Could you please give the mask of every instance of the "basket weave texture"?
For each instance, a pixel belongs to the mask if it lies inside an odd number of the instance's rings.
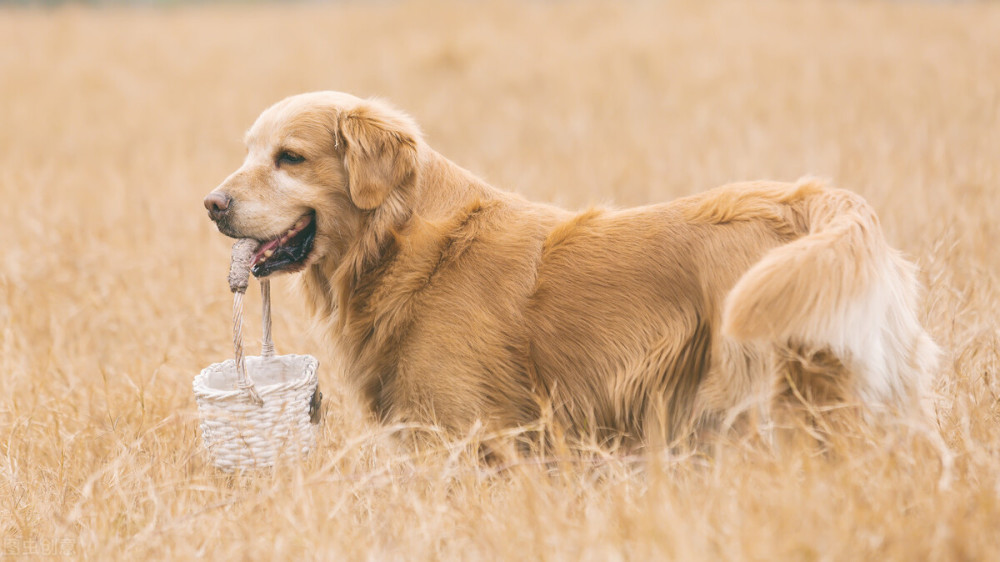
[[[246,370],[263,401],[261,406],[255,405],[237,385],[236,361],[232,359],[211,365],[195,377],[193,386],[198,406],[202,434],[215,466],[226,471],[271,467],[282,459],[295,460],[309,453],[316,443],[317,424],[311,422],[310,407],[318,386],[317,372],[318,361],[310,355],[280,355],[271,357],[249,356],[245,358]]]

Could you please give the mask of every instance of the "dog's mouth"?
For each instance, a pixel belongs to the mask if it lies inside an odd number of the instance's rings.
[[[297,220],[294,225],[281,235],[267,241],[261,242],[253,254],[251,271],[255,277],[265,277],[278,271],[293,272],[302,269],[312,250],[316,232],[315,212],[310,212]]]

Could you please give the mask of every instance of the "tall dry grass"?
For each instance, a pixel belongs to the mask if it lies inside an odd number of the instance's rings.
[[[0,535],[2,554],[65,554],[92,559],[622,559],[985,560],[1000,557],[1000,293],[1000,5],[879,3],[690,3],[363,4],[127,9],[0,10]],[[942,442],[921,431],[847,434],[822,455],[812,448],[774,452],[732,443],[713,454],[633,460],[592,454],[588,462],[524,463],[498,474],[471,461],[461,443],[410,453],[392,448],[391,431],[371,425],[338,380],[336,366],[285,279],[276,281],[276,337],[280,349],[319,355],[327,407],[319,449],[304,465],[233,478],[212,470],[200,448],[190,380],[202,367],[230,356],[229,293],[224,282],[229,245],[206,219],[200,199],[242,160],[241,134],[263,107],[287,95],[316,88],[387,97],[416,116],[434,147],[497,185],[572,207],[607,201],[629,205],[674,198],[732,180],[823,175],[866,196],[879,211],[888,237],[921,265],[928,288],[923,317],[944,350],[938,416]]]

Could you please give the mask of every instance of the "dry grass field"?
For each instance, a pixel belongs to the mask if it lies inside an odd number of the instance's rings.
[[[997,560],[1000,556],[1000,14],[999,4],[691,2],[674,2],[267,5],[133,9],[0,9],[0,556],[64,555],[88,559],[340,560],[510,559],[515,560]],[[888,238],[920,265],[927,292],[922,316],[944,350],[935,433],[895,428],[833,436],[825,446],[773,451],[741,443],[723,444],[714,453],[632,458],[564,451],[556,463],[525,461],[502,470],[476,463],[461,441],[416,453],[393,447],[392,430],[371,425],[340,381],[336,363],[285,277],[275,281],[278,350],[317,355],[326,402],[319,449],[304,464],[233,477],[212,469],[201,447],[190,381],[201,368],[230,356],[230,294],[225,282],[230,244],[208,221],[200,199],[243,160],[242,133],[264,107],[286,95],[318,88],[385,97],[414,115],[437,150],[497,185],[574,208],[605,202],[623,206],[666,200],[741,179],[825,176],[864,195],[879,210]]]

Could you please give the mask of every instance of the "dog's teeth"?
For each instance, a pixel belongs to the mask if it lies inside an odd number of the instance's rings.
[[[307,218],[304,217],[297,221],[293,228],[296,230],[300,230],[305,227],[308,222]]]
[[[279,242],[281,244],[285,244],[289,240],[290,236],[291,235],[287,234],[281,238]]]
[[[264,257],[265,259],[270,257],[273,255],[274,251],[270,249],[264,252]]]

